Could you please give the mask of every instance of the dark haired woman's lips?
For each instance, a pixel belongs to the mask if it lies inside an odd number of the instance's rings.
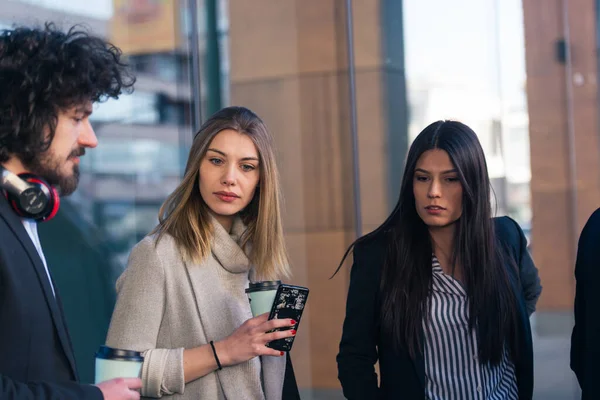
[[[445,211],[445,208],[437,206],[427,206],[425,208],[428,214],[433,215],[438,215]]]

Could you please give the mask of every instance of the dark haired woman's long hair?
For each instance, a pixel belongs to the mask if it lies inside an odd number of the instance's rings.
[[[517,360],[517,313],[515,296],[504,263],[506,259],[496,239],[491,212],[490,193],[490,183],[484,154],[476,135],[468,126],[456,121],[439,121],[430,125],[421,132],[410,147],[404,172],[399,200],[391,214],[379,228],[354,242],[343,257],[340,267],[351,249],[358,243],[378,235],[386,235],[387,251],[381,277],[381,327],[393,337],[397,346],[407,351],[413,358],[422,353],[421,342],[423,318],[427,316],[427,302],[432,283],[432,258],[433,248],[428,228],[417,214],[413,189],[413,176],[418,159],[426,150],[439,149],[446,151],[455,167],[463,188],[462,214],[456,223],[453,252],[451,257],[452,265],[460,262],[467,291],[471,329],[475,328],[477,333],[479,358],[482,362],[496,365],[500,363],[506,346],[513,361]]]

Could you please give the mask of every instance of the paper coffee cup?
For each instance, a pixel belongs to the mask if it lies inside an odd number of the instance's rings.
[[[278,280],[276,281],[271,281],[251,282],[249,286],[245,291],[247,293],[250,303],[252,314],[254,317],[271,311],[272,305],[274,301],[277,289],[282,282]]]
[[[122,378],[139,377],[143,361],[143,356],[141,352],[111,348],[107,346],[101,346],[96,354],[95,367],[95,384],[115,378]]]

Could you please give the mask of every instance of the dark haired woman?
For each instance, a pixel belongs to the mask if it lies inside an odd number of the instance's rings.
[[[538,274],[526,247],[526,240],[518,224],[508,217],[491,218],[490,185],[484,153],[475,133],[466,125],[453,121],[438,121],[425,128],[414,141],[409,151],[398,203],[386,221],[376,230],[353,243],[344,257],[353,249],[354,263],[352,268],[343,333],[337,358],[339,377],[346,397],[350,399],[531,399],[533,388],[533,363],[531,331],[528,317],[533,313],[541,290]],[[379,386],[374,365],[378,360],[381,375]]]

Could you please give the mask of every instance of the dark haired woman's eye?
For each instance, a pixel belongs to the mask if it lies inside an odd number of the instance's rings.
[[[459,178],[457,177],[448,177],[447,180],[449,182],[459,182]]]
[[[223,160],[219,159],[220,158],[216,158],[212,157],[214,158],[210,158],[209,161],[210,162],[215,165],[221,165],[223,164]]]
[[[415,176],[415,178],[417,181],[424,182],[428,180],[428,177],[419,175]]]

